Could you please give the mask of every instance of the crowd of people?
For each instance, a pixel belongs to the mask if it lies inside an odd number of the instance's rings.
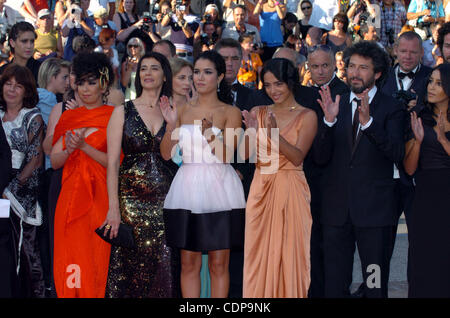
[[[408,297],[450,297],[449,197],[450,185],[450,0],[355,0],[351,1],[275,0],[152,0],[148,1],[125,0],[0,0],[0,193],[0,297],[117,298],[203,297],[207,285],[207,296],[239,298],[387,298],[390,267],[400,215],[405,214],[408,231]],[[353,262],[356,247],[360,256],[363,282],[356,292],[351,293]]]

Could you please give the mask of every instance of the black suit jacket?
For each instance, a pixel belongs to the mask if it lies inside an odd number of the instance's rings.
[[[410,87],[410,91],[412,88],[416,93],[418,97],[417,105],[422,104],[426,93],[427,79],[430,74],[432,69],[429,67],[421,64],[417,73],[414,78]],[[382,88],[382,92],[389,96],[392,96],[394,92],[400,91],[399,90],[397,85],[397,81],[396,77],[395,72],[397,65],[390,69],[390,70]]]
[[[244,190],[245,197],[248,198],[249,191],[253,177],[255,166],[247,160],[243,163],[238,163],[237,152],[236,152],[234,157],[234,161],[231,165],[236,169],[242,174],[243,178],[242,182]],[[251,108],[248,101],[250,97],[253,93],[253,90],[239,83],[236,90],[237,95],[236,96],[235,106],[237,106],[241,111],[246,110],[250,112]],[[243,123],[243,129],[245,129],[245,125]]]
[[[432,70],[431,68],[421,64],[418,71],[413,80],[409,90],[414,90],[418,97],[417,101],[417,105],[423,105],[424,99],[426,95],[427,87],[427,80]],[[397,84],[397,79],[395,74],[396,66],[395,66],[390,69],[388,75],[382,88],[382,92],[390,96],[399,91]],[[403,164],[401,161],[397,166],[399,170],[400,180],[402,184],[409,187],[413,187],[413,183],[412,179],[404,170]],[[405,118],[406,124],[405,122],[405,127],[409,127],[408,123],[410,119],[407,113]]]
[[[403,160],[404,152],[404,111],[393,98],[384,94],[378,90],[370,105],[370,114],[373,119],[372,124],[365,130],[360,133],[356,146],[352,147],[352,109],[349,101],[350,93],[345,94],[341,97],[336,124],[330,128],[323,121],[323,116],[319,121],[319,128],[317,144],[318,161],[325,165],[322,180],[321,223],[334,226],[342,226],[350,219],[353,225],[361,227],[371,227],[392,226],[397,224],[396,212],[397,208],[397,201],[394,190],[393,169],[393,164]]]

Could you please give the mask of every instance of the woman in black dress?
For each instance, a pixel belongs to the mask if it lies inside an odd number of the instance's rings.
[[[407,142],[404,164],[407,173],[415,176],[416,189],[409,229],[410,257],[409,256],[410,275],[409,297],[450,297],[450,210],[448,201],[450,194],[450,113],[449,105],[450,87],[450,64],[442,64],[435,68],[430,76],[427,88],[427,97],[424,106],[415,108],[411,114],[411,122],[412,138]]]
[[[109,211],[104,224],[111,227],[111,236],[117,235],[120,220],[133,227],[137,247],[134,249],[112,246],[106,296],[113,298],[151,298],[176,297],[180,296],[179,272],[180,272],[178,251],[174,251],[166,245],[163,215],[164,200],[169,189],[177,167],[172,161],[165,161],[160,155],[160,143],[165,133],[166,124],[160,109],[160,97],[165,96],[170,97],[172,93],[172,74],[169,62],[164,56],[158,53],[146,53],[138,63],[136,78],[136,88],[137,98],[115,108],[108,125],[107,135],[108,143],[108,156],[107,179],[109,203]],[[124,157],[120,165],[121,149]]]

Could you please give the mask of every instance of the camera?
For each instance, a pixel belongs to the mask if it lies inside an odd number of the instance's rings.
[[[176,0],[176,10],[183,11],[185,11],[185,6],[181,4],[183,3],[182,0]]]
[[[211,38],[208,37],[208,34],[204,33],[202,33],[201,37],[201,41],[202,45],[206,45],[208,46],[215,45],[219,37],[217,33],[215,32],[213,32]]]
[[[205,22],[209,22],[208,23],[212,22],[212,16],[209,14],[205,14],[204,17]]]
[[[150,31],[150,24],[158,23],[156,17],[152,16],[149,12],[143,12],[143,24],[141,28],[144,32],[146,32]]]
[[[417,95],[410,91],[400,90],[398,91],[393,93],[392,95],[396,100],[400,102],[405,106],[407,106],[410,101],[416,99]]]
[[[392,28],[385,31],[386,36],[387,34],[388,39],[388,43],[392,45],[395,41],[394,35],[394,31]]]

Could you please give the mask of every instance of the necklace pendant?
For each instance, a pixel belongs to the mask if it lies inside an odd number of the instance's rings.
[[[292,106],[291,108],[290,106],[290,111],[294,111],[297,107],[298,106]]]

